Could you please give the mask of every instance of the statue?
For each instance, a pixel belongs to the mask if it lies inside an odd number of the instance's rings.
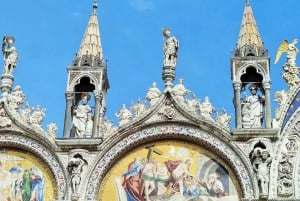
[[[160,98],[161,97],[161,93],[159,89],[157,88],[156,83],[157,82],[153,82],[152,87],[148,89],[147,96],[146,94],[146,99],[149,101],[151,106],[155,105]]]
[[[256,147],[253,151],[251,158],[253,159],[252,166],[253,164],[253,168],[256,173],[256,175],[260,189],[260,194],[262,197],[266,197],[268,195],[269,181],[269,173],[270,165],[272,161],[272,157],[271,157],[269,152],[267,149],[259,148],[261,147]]]
[[[185,88],[184,84],[183,83],[183,79],[181,78],[180,77],[179,82],[177,85],[176,84],[172,90],[173,95],[174,94],[181,104],[185,103],[184,102],[184,99],[186,95],[190,93],[190,91],[186,89]]]
[[[209,97],[206,96],[204,102],[200,104],[199,108],[200,112],[200,116],[207,120],[212,121],[214,121],[211,115],[215,112],[215,108],[212,105],[209,100]]]
[[[8,36],[4,36],[2,43],[2,51],[4,58],[5,63],[4,68],[4,74],[7,74],[12,75],[13,70],[16,66],[16,65],[18,58],[18,54],[16,49],[13,45],[14,41],[15,41],[14,37]]]
[[[286,52],[287,54],[287,60],[283,67],[284,71],[284,72],[282,75],[283,79],[287,82],[290,87],[296,86],[300,81],[299,77],[298,79],[299,71],[299,70],[297,66],[296,65],[296,58],[298,53],[298,49],[296,46],[298,39],[295,39],[289,44],[287,40],[283,40],[280,46],[279,47],[276,55],[275,64],[278,62],[283,52]]]
[[[88,164],[87,163],[82,157],[80,154],[76,154],[73,158],[72,157],[68,163],[68,170],[71,174],[71,181],[72,193],[76,194],[79,192],[79,188],[82,178],[82,174],[84,165]]]
[[[41,128],[42,123],[45,116],[46,108],[42,108],[42,110],[39,105],[37,105],[35,110],[33,112],[29,119],[29,123],[34,127],[39,128]]]
[[[263,119],[263,106],[265,101],[265,97],[257,95],[257,91],[258,89],[256,85],[252,84],[249,87],[250,93],[251,91],[251,96],[246,96],[243,98],[242,105],[242,124],[243,128],[261,128]]]
[[[178,55],[178,51],[179,43],[177,39],[175,37],[171,36],[171,34],[170,30],[166,28],[166,29],[163,30],[163,36],[165,37],[163,49],[164,53],[164,60],[163,62],[164,66],[170,66],[175,67],[176,65]]]
[[[73,122],[74,136],[78,138],[79,137],[84,137],[86,133],[87,125],[88,123],[86,122],[90,121],[88,117],[90,113],[92,116],[92,111],[91,107],[87,104],[89,99],[89,94],[87,93],[82,93],[81,97],[82,103],[81,105],[77,106],[73,113]]]
[[[132,116],[132,114],[126,107],[124,103],[122,106],[122,107],[116,115],[119,119],[119,126],[121,126],[127,123],[131,120]]]

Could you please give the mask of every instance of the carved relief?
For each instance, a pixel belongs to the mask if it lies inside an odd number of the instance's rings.
[[[290,156],[286,153],[282,153],[282,156],[279,162],[278,167],[277,189],[277,191],[278,195],[284,197],[288,197],[292,195],[293,193],[293,168],[294,170],[293,161],[293,156]]]

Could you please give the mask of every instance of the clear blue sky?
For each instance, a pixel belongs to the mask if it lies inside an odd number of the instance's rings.
[[[218,112],[225,108],[228,113],[234,116],[234,109],[232,103],[233,94],[232,83],[230,76],[230,59],[238,37],[244,8],[245,0],[160,0],[98,0],[98,15],[104,56],[108,61],[108,73],[111,87],[108,92],[107,107],[107,118],[117,122],[115,114],[121,107],[123,102],[128,107],[139,99],[145,100],[146,91],[154,81],[158,83],[158,87],[163,91],[163,83],[161,78],[162,62],[162,29],[167,26],[180,42],[179,57],[176,73],[175,85],[179,78],[183,78],[186,88],[192,91],[202,100],[207,95]],[[62,136],[65,107],[65,92],[67,84],[67,74],[66,67],[70,65],[79,47],[92,10],[93,0],[38,0],[1,0],[0,35],[13,35],[16,39],[15,45],[19,53],[19,61],[14,73],[15,85],[21,86],[31,106],[41,105],[47,109],[44,125],[54,122],[59,126],[58,136]],[[272,100],[275,91],[286,89],[286,84],[281,76],[284,57],[277,65],[273,64],[277,48],[283,39],[291,40],[295,38],[300,38],[299,0],[278,1],[268,0],[250,0],[259,31],[271,58]],[[278,105],[273,101],[273,106]]]

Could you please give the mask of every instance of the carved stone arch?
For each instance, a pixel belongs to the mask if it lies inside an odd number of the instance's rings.
[[[172,139],[184,141],[197,145],[218,155],[222,160],[226,161],[232,171],[233,171],[241,190],[241,197],[246,198],[252,198],[256,197],[254,189],[255,184],[253,184],[250,175],[249,167],[239,155],[232,145],[209,133],[198,129],[186,126],[179,126],[175,124],[170,125],[163,125],[146,128],[131,134],[119,141],[108,150],[101,154],[92,166],[91,171],[89,174],[87,186],[86,200],[93,200],[97,199],[97,194],[101,192],[100,186],[106,174],[121,157],[124,154],[140,145],[147,143],[160,141],[166,139]]]
[[[271,167],[270,188],[270,195],[274,196],[283,197],[291,197],[300,198],[300,181],[297,179],[300,175],[300,159],[299,155],[300,151],[299,147],[300,119],[300,107],[297,107],[290,115],[288,120],[284,123],[284,127],[281,132],[280,138],[277,143],[274,149],[274,159]]]
[[[247,63],[245,63],[240,69],[237,76],[238,78],[242,83],[242,92],[245,87],[247,83],[259,83],[258,86],[261,89],[263,89],[262,84],[265,81],[269,81],[269,78],[267,78],[268,74],[267,73],[263,67],[257,64]]]
[[[25,152],[30,153],[41,160],[49,168],[56,183],[56,187],[55,185],[57,199],[61,200],[65,199],[65,196],[67,192],[67,186],[66,173],[64,169],[62,168],[63,166],[62,162],[50,151],[45,147],[37,141],[32,140],[32,139],[21,136],[9,134],[4,134],[0,136],[0,138],[1,148],[13,150],[23,150],[25,154]]]

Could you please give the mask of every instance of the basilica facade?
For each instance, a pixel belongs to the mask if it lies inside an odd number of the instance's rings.
[[[87,201],[210,201],[300,200],[300,160],[299,156],[300,108],[299,102],[300,98],[299,71],[296,63],[297,49],[297,39],[291,42],[283,41],[279,48],[276,59],[278,62],[283,52],[286,57],[282,77],[290,88],[271,94],[270,58],[260,36],[249,0],[245,4],[239,36],[231,60],[231,74],[235,113],[234,118],[224,110],[215,115],[215,108],[207,96],[202,102],[185,88],[183,80],[175,82],[179,43],[169,28],[162,31],[164,39],[162,69],[163,89],[159,89],[155,82],[146,92],[145,101],[139,100],[128,109],[125,104],[116,114],[119,120],[117,126],[105,118],[109,85],[106,62],[103,56],[97,13],[97,1],[93,5],[93,10],[80,46],[72,65],[67,67],[67,88],[65,94],[66,102],[63,135],[62,139],[57,137],[57,127],[53,122],[43,129],[42,123],[46,110],[37,106],[33,107],[25,102],[25,95],[20,86],[15,86],[13,72],[18,63],[18,53],[14,45],[14,36],[3,37],[2,48],[4,59],[4,72],[1,76],[0,123],[0,198],[6,201],[54,201],[58,200]],[[279,105],[275,112],[275,118],[271,114],[271,100],[274,96]],[[232,129],[230,122],[235,121]]]

